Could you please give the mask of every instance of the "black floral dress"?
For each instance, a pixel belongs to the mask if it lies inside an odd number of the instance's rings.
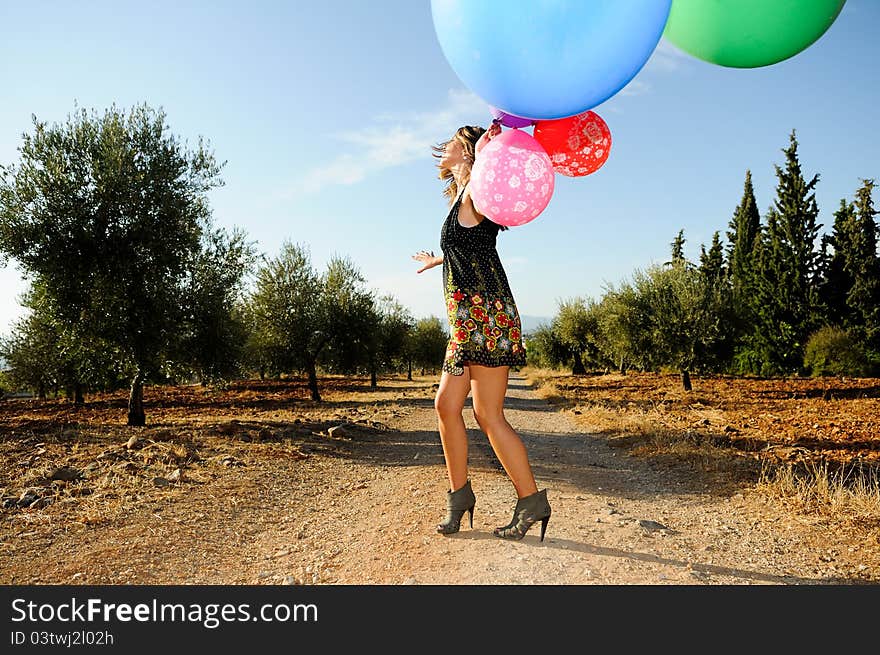
[[[522,339],[521,322],[507,278],[496,249],[496,239],[500,226],[486,218],[474,227],[463,227],[458,220],[459,209],[464,193],[463,189],[452,207],[442,228],[440,246],[444,256],[443,269],[444,293],[451,337],[448,343],[442,370],[453,375],[462,375],[464,364],[470,362],[486,366],[524,366],[526,361],[526,354]]]

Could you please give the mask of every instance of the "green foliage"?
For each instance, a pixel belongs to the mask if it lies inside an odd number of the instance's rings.
[[[409,344],[407,348],[412,357],[413,364],[424,372],[428,370],[433,371],[442,367],[448,342],[450,336],[445,323],[435,316],[419,319],[411,333]]]
[[[868,374],[870,368],[867,359],[863,350],[857,342],[845,329],[834,326],[824,326],[810,335],[805,348],[804,361],[804,368],[813,376],[864,376]]]
[[[63,363],[63,352],[59,345],[59,330],[48,313],[41,310],[35,299],[35,295],[32,290],[26,297],[25,302],[32,306],[31,311],[13,325],[10,335],[0,341],[0,355],[6,362],[6,376],[11,387],[24,390],[33,390],[41,397],[45,397],[49,390],[60,388],[59,376],[65,367]]]
[[[684,237],[684,231],[682,228],[676,236],[674,240],[670,243],[671,249],[671,260],[666,264],[671,264],[685,261],[684,251],[684,247],[686,240]]]
[[[317,385],[317,369],[319,364],[330,371],[351,372],[366,364],[373,371],[380,353],[378,333],[381,317],[377,309],[373,293],[364,288],[364,278],[349,258],[333,256],[323,274],[313,269],[308,248],[304,245],[285,242],[278,257],[267,261],[257,272],[255,289],[243,311],[250,335],[246,350],[255,366],[264,374],[276,376],[293,371],[304,372],[308,375],[313,400],[321,400]]]
[[[542,324],[524,337],[524,344],[526,348],[527,365],[537,368],[559,369],[572,366],[572,354],[570,348],[564,344],[552,325]]]
[[[607,356],[618,364],[621,371],[633,367],[645,370],[653,370],[650,325],[652,310],[645,297],[638,292],[631,282],[623,281],[618,285],[608,285],[601,301],[598,316],[599,331],[602,336],[602,347]]]
[[[700,367],[699,354],[704,350],[701,345],[714,336],[713,328],[717,328],[712,316],[708,315],[704,306],[705,286],[702,276],[695,269],[680,264],[664,268],[651,268],[645,273],[637,272],[635,279],[637,292],[645,298],[645,303],[652,308],[650,327],[654,365],[665,365],[681,371],[691,371]]]
[[[303,371],[310,363],[314,365],[320,352],[330,339],[330,330],[327,322],[329,317],[322,302],[323,278],[313,267],[307,246],[285,242],[276,258],[268,260],[257,270],[255,289],[249,300],[247,313],[251,324],[251,353],[256,355],[254,364],[268,375],[275,376],[295,370]]]
[[[822,235],[821,246],[822,275],[819,285],[820,298],[826,309],[827,315],[842,325],[849,326],[854,324],[853,312],[847,303],[847,298],[853,286],[852,263],[854,259],[853,244],[856,239],[857,228],[853,203],[841,199],[839,208],[835,213],[831,234]]]
[[[137,373],[136,380],[161,379],[161,370],[178,349],[177,340],[186,318],[184,302],[189,268],[199,253],[201,237],[211,222],[206,193],[220,184],[220,167],[201,139],[192,151],[169,132],[164,113],[142,105],[125,112],[113,106],[101,115],[78,109],[65,123],[52,125],[33,119],[33,133],[24,135],[18,163],[0,170],[0,252],[17,260],[26,274],[39,281],[64,350],[64,365],[72,363],[77,386],[97,377],[98,365],[86,362],[98,343],[100,351],[112,357],[111,370]]]
[[[415,320],[408,309],[404,306],[391,295],[385,295],[378,299],[377,307],[379,318],[377,329],[377,341],[378,349],[377,354],[378,366],[380,370],[399,372],[407,366],[410,360],[409,347],[409,338],[411,333],[415,328]]]
[[[245,234],[237,229],[230,233],[220,228],[204,232],[202,247],[187,270],[181,302],[184,310],[176,351],[169,359],[168,373],[177,378],[194,375],[204,384],[220,384],[244,374],[245,348],[248,338],[246,321],[240,309],[243,299],[244,285],[257,260],[254,244],[247,242]]]
[[[734,215],[728,225],[729,229],[726,233],[728,239],[727,258],[727,270],[732,289],[734,306],[738,314],[742,314],[746,306],[743,297],[744,289],[752,272],[754,247],[760,231],[760,215],[757,207],[751,175],[751,171],[747,170],[744,184],[743,195],[739,205],[735,209]]]
[[[739,367],[749,366],[751,370],[737,372],[786,375],[796,373],[802,367],[804,347],[808,335],[821,324],[825,312],[818,293],[822,277],[819,254],[814,246],[821,225],[817,223],[818,209],[815,199],[815,187],[818,181],[818,174],[807,181],[803,176],[797,154],[797,139],[792,131],[789,147],[783,150],[786,157],[785,167],[775,166],[778,182],[776,203],[768,210],[766,226],[762,226],[753,251],[753,267],[744,292],[748,303],[749,331],[741,338],[736,361]]]
[[[873,206],[872,193],[874,186],[873,180],[864,180],[863,185],[857,190],[854,206],[854,230],[852,252],[846,263],[846,269],[853,281],[846,298],[846,302],[853,315],[853,331],[866,348],[873,350],[880,350],[880,258],[877,253],[878,240],[875,217],[878,213]]]
[[[684,231],[680,231],[672,244],[672,257],[666,266],[635,274],[633,283],[609,288],[598,303],[580,298],[563,301],[553,322],[534,331],[526,340],[529,365],[544,367],[571,366],[576,372],[591,367],[627,366],[653,370],[723,371],[767,375],[790,374],[803,365],[804,345],[810,330],[823,319],[825,295],[818,294],[821,283],[827,291],[833,287],[832,257],[823,257],[812,247],[820,228],[814,190],[819,176],[804,180],[797,157],[797,141],[792,133],[784,167],[776,166],[778,183],[776,203],[768,210],[766,227],[760,224],[749,170],[746,175],[743,197],[729,226],[730,243],[726,261],[719,231],[714,232],[710,248],[703,246],[698,267],[684,259]],[[853,327],[853,335],[862,335],[867,341],[868,328],[878,303],[867,302],[876,295],[874,267],[878,260],[868,257],[874,233],[866,220],[859,226],[855,215],[873,217],[876,213],[870,203],[871,182],[867,180],[856,203],[841,205],[846,217],[835,222],[854,244],[860,242],[865,282],[862,292],[842,294],[853,315],[862,317]],[[425,325],[411,331],[405,357],[432,369],[442,358],[440,351],[447,337],[437,325],[437,354],[416,353],[426,340],[418,335]],[[843,237],[837,242],[826,240],[822,247],[842,247]],[[868,359],[880,350],[867,348]],[[381,356],[384,367],[394,358]],[[379,327],[380,335],[389,331],[386,327]],[[847,261],[859,259],[852,254]]]
[[[392,296],[377,298],[351,260],[334,256],[323,273],[313,269],[307,246],[285,242],[277,259],[265,260],[255,274],[252,292],[244,291],[258,261],[253,247],[240,232],[213,228],[205,193],[220,183],[220,167],[202,142],[189,151],[168,130],[164,113],[140,106],[126,113],[113,107],[102,115],[78,111],[60,126],[34,121],[34,133],[24,136],[19,163],[0,170],[0,255],[16,259],[33,282],[24,302],[30,312],[0,344],[0,356],[6,359],[3,387],[72,394],[71,389],[113,390],[141,378],[159,382],[192,378],[213,384],[254,371],[265,377],[305,371],[317,401],[317,370],[345,373],[398,371],[416,366],[433,372],[442,365],[449,336],[444,322],[435,317],[417,320]],[[880,370],[880,271],[872,180],[864,180],[853,202],[841,200],[831,234],[823,236],[819,253],[813,247],[820,228],[815,193],[818,175],[808,180],[802,175],[793,131],[784,166],[776,166],[777,194],[762,226],[748,170],[742,198],[729,225],[726,259],[718,230],[696,266],[684,258],[684,230],[673,241],[670,262],[634,272],[632,281],[608,287],[599,302],[579,296],[562,301],[553,320],[525,337],[529,366],[571,368],[573,373],[608,367],[771,375],[807,370],[815,375],[858,374]],[[831,320],[841,327],[818,329]]]
[[[587,367],[594,369],[608,364],[603,357],[601,346],[602,337],[600,331],[597,302],[590,298],[576,297],[559,302],[559,309],[552,325],[552,333],[559,343],[560,354],[567,351],[568,355],[564,360],[572,362],[572,374],[584,374]]]
[[[597,341],[607,361],[627,362],[646,370],[659,370],[665,367],[680,371],[706,371],[721,366],[729,350],[731,341],[730,320],[732,309],[726,278],[721,274],[708,276],[681,257],[664,266],[654,265],[645,270],[635,270],[632,283],[623,283],[618,290],[611,287],[596,310],[600,337]]]
[[[235,320],[242,326],[244,337],[242,352],[243,368],[246,374],[256,374],[261,379],[278,375],[273,360],[273,353],[269,339],[270,335],[261,321],[255,295],[247,295],[233,309]]]
[[[324,321],[322,328],[329,340],[320,360],[325,368],[341,373],[351,373],[364,368],[374,373],[378,365],[380,344],[379,339],[379,328],[382,318],[377,307],[374,293],[364,288],[365,280],[356,265],[347,257],[333,256],[322,279],[323,285],[320,296]]]
[[[700,265],[699,268],[700,272],[707,281],[714,285],[719,285],[726,282],[727,274],[724,264],[723,248],[720,239],[720,233],[715,230],[710,248],[707,252],[704,245],[701,245]]]
[[[123,387],[130,370],[126,369],[111,345],[98,339],[84,340],[75,332],[70,331],[64,322],[57,319],[58,313],[40,280],[35,281],[21,300],[29,312],[13,326],[10,336],[0,342],[0,355],[6,360],[9,378],[18,389],[34,390],[39,397],[44,397],[49,393],[67,392],[78,385],[85,389],[108,391]]]

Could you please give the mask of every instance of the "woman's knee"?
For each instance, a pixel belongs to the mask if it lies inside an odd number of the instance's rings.
[[[484,432],[496,425],[503,424],[505,420],[502,409],[489,409],[475,406],[473,410],[474,417],[477,423]]]
[[[459,402],[453,395],[439,394],[435,397],[434,405],[435,411],[438,417],[442,420],[453,418],[461,415],[463,408],[463,404]]]

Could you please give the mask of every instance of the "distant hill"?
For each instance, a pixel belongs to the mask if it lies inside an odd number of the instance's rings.
[[[552,321],[552,317],[541,316],[521,315],[520,317],[522,324],[522,329],[524,333],[529,333],[533,331],[541,325],[549,325]]]

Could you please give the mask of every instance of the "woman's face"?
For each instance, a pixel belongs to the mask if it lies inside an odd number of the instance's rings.
[[[446,144],[444,152],[439,162],[440,166],[447,169],[466,162],[465,151],[464,147],[458,139],[453,138]]]

